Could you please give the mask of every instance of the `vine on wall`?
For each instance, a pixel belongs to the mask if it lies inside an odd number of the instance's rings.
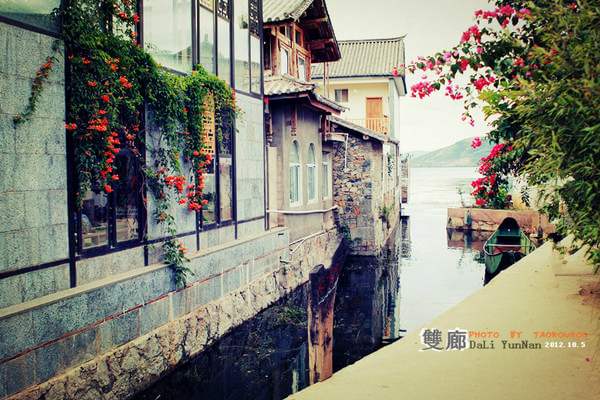
[[[213,129],[216,137],[220,137],[223,130],[231,129],[238,111],[233,90],[224,82],[200,67],[189,76],[179,76],[165,71],[139,45],[135,28],[139,21],[134,0],[70,0],[63,9],[55,11],[62,23],[62,31],[68,62],[67,96],[68,102],[66,129],[72,137],[74,145],[75,167],[78,182],[77,203],[80,207],[85,192],[89,190],[110,194],[121,179],[115,160],[120,151],[126,148],[130,150],[143,173],[145,185],[155,200],[154,219],[163,227],[167,238],[163,246],[165,261],[174,270],[177,286],[184,285],[191,271],[186,266],[186,246],[176,240],[177,228],[171,205],[176,202],[191,212],[200,212],[208,203],[208,194],[204,194],[204,173],[212,161],[212,150],[205,142],[206,129]],[[14,118],[15,126],[25,121],[34,113],[39,96],[56,60],[54,53],[60,48],[57,41],[53,46],[53,53],[37,72],[26,111]],[[151,133],[155,146],[147,146],[143,109],[146,105],[151,112],[153,124],[158,132]],[[148,152],[145,157],[139,149],[145,145]]]

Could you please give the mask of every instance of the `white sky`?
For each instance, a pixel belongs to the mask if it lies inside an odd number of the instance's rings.
[[[463,31],[473,24],[473,12],[477,9],[490,9],[487,0],[424,0],[420,1],[408,0],[326,0],[338,40],[394,37],[406,34],[405,42],[407,63],[421,55],[425,56],[457,44]],[[422,150],[434,150],[454,143],[464,138],[482,135],[489,129],[481,117],[477,119],[474,128],[460,120],[462,109],[462,101],[453,101],[443,95],[437,95],[421,100],[407,96],[402,99],[400,108],[401,128],[400,140],[402,152]],[[421,74],[407,75],[407,86],[410,93],[410,86],[420,80]]]

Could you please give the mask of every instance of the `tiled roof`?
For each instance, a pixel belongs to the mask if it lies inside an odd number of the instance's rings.
[[[361,77],[375,77],[379,76],[392,77],[392,71],[394,67],[398,68],[401,75],[405,74],[400,66],[405,63],[405,57],[403,37],[397,38],[339,41],[342,58],[336,62],[329,63],[329,78],[336,78]],[[323,64],[312,64],[312,74],[313,78],[322,78],[323,74]]]
[[[315,89],[316,85],[311,83],[303,82],[292,77],[286,76],[265,76],[264,81],[264,95],[269,96],[287,94],[310,92]]]
[[[388,137],[387,137],[369,129],[355,124],[344,119],[333,115],[327,116],[328,120],[337,125],[342,126],[355,132],[372,138],[384,143],[388,141]]]
[[[297,20],[310,6],[313,2],[313,0],[263,0],[263,18],[264,22],[275,22],[289,20]]]
[[[264,96],[278,96],[290,94],[297,94],[306,93],[322,104],[341,112],[347,109],[346,108],[334,101],[320,95],[315,90],[317,85],[315,84],[304,82],[289,76],[265,76],[264,81]]]

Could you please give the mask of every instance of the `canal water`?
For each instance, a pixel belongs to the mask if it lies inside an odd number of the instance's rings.
[[[485,238],[475,238],[446,230],[447,207],[461,206],[460,188],[468,194],[470,182],[477,176],[473,168],[419,168],[411,170],[410,198],[406,214],[382,256],[378,258],[349,258],[346,262],[339,280],[335,306],[333,358],[335,372],[424,325],[483,286],[484,268],[478,256]],[[188,399],[217,400],[280,400],[308,385],[307,307],[308,288],[304,286],[222,338],[195,359],[177,369],[146,391],[136,396],[137,400],[184,400]]]

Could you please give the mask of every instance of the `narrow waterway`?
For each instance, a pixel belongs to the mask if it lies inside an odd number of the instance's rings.
[[[462,205],[458,187],[468,192],[468,185],[475,175],[474,168],[411,169],[410,201],[406,215],[380,258],[352,257],[346,261],[339,280],[334,313],[334,343],[333,352],[334,370],[338,370],[427,323],[483,286],[484,268],[478,259],[483,239],[446,231],[447,208]],[[191,399],[214,400],[277,400],[282,399],[308,385],[307,308],[307,287],[304,286],[216,342],[200,356],[168,375],[148,390],[136,396],[137,400],[182,400]]]

